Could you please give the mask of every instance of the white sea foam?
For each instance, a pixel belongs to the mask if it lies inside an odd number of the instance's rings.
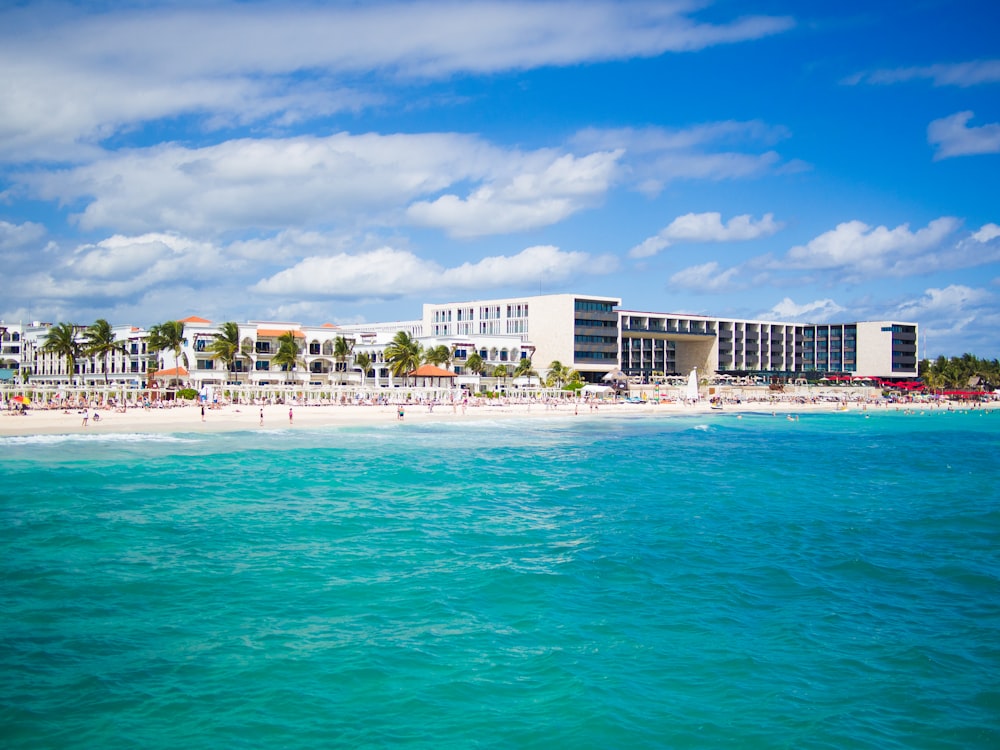
[[[0,446],[7,445],[40,445],[49,446],[72,443],[77,443],[91,445],[101,443],[124,444],[157,443],[196,443],[198,439],[179,437],[171,434],[151,433],[109,433],[105,434],[50,434],[0,437]]]

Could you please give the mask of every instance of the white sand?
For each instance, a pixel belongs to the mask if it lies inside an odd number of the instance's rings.
[[[203,422],[199,405],[189,405],[166,408],[130,408],[124,412],[105,409],[97,410],[101,420],[94,422],[92,408],[87,426],[83,424],[83,415],[76,410],[29,409],[24,416],[11,412],[0,413],[0,435],[66,434],[70,433],[203,432],[261,430],[259,405],[230,405],[206,408]],[[585,403],[562,402],[557,406],[547,406],[543,403],[483,403],[466,407],[438,404],[430,411],[426,405],[406,405],[403,423],[454,422],[482,419],[528,418],[563,419],[595,419],[628,415],[661,416],[750,412],[801,413],[838,411],[835,403],[804,404],[792,402],[747,402],[737,405],[727,404],[721,412],[712,410],[706,401],[691,405],[680,403],[654,404],[601,403],[595,410]],[[264,405],[263,429],[306,429],[324,426],[399,423],[396,405],[292,405],[293,421],[289,421],[289,405]],[[882,406],[867,405],[872,410],[891,408],[924,408],[928,407]],[[847,410],[858,411],[865,407],[858,403],[850,403]]]

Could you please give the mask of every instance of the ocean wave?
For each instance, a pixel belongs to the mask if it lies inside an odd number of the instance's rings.
[[[29,445],[39,445],[50,446],[71,443],[78,443],[91,445],[99,443],[128,444],[151,443],[195,443],[199,441],[194,438],[180,437],[174,434],[158,433],[108,433],[106,434],[47,434],[20,436],[10,436],[0,437],[0,446]]]

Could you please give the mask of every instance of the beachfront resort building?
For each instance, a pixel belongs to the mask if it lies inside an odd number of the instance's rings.
[[[50,325],[0,325],[0,372],[23,373],[33,382],[88,385],[113,384],[141,388],[152,382],[165,386],[181,383],[193,387],[239,385],[264,386],[291,383],[304,386],[363,385],[394,388],[407,382],[393,375],[384,353],[398,331],[404,331],[425,348],[444,346],[450,352],[446,370],[456,375],[450,385],[478,390],[482,377],[467,366],[474,354],[479,356],[483,374],[505,373],[490,382],[495,387],[537,384],[538,380],[512,378],[519,362],[528,359],[543,379],[552,361],[579,372],[584,381],[598,383],[619,371],[632,381],[649,382],[669,375],[686,375],[695,368],[702,377],[717,375],[818,379],[824,375],[898,380],[918,377],[917,323],[890,321],[809,324],[620,310],[620,298],[577,294],[555,294],[485,300],[424,304],[421,319],[375,323],[310,326],[295,322],[251,321],[239,325],[239,355],[230,369],[211,354],[211,345],[222,324],[199,317],[184,318],[184,340],[178,357],[171,351],[153,352],[148,345],[148,330],[130,326],[114,327],[115,338],[122,346],[104,357],[80,356],[69,374],[66,358],[42,350]],[[290,334],[299,345],[301,358],[294,368],[274,362],[281,338]],[[364,352],[373,366],[363,373],[356,361]],[[82,342],[85,327],[80,325],[77,335]]]
[[[506,337],[508,343],[496,352],[490,351],[491,359],[498,355],[500,364],[513,363],[525,358],[531,359],[536,368],[544,368],[554,361],[578,371],[585,381],[596,382],[619,367],[619,320],[617,308],[621,303],[620,298],[586,295],[557,294],[423,305],[423,323],[424,335],[463,348],[478,349],[482,355],[483,346],[474,343],[478,336]]]
[[[673,373],[686,373],[696,368],[700,374],[735,373],[743,375],[791,377],[821,374],[844,374],[861,378],[911,379],[918,375],[917,324],[894,321],[876,321],[833,324],[808,324],[630,311],[621,311],[621,368],[626,375],[646,379]]]

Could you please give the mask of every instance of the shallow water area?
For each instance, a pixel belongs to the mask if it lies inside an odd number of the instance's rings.
[[[0,743],[5,747],[508,747],[983,748],[1000,746],[1000,562],[1000,506],[996,497],[1000,419],[995,413],[910,413],[640,417],[595,421],[510,420],[222,433],[67,435],[0,439],[0,503],[2,642],[0,661]]]

